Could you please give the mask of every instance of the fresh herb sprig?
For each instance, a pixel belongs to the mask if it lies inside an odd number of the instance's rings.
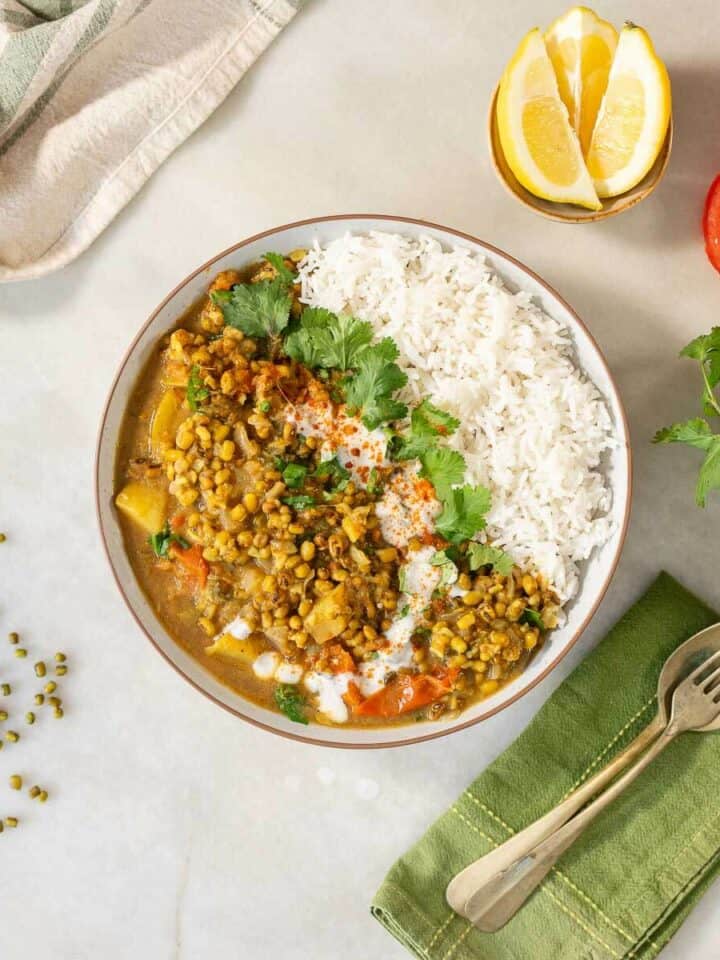
[[[308,471],[308,467],[303,464],[292,462],[283,466],[282,473],[282,480],[289,489],[300,489],[304,484]]]
[[[459,576],[459,571],[456,564],[446,551],[437,551],[430,557],[430,564],[440,568],[441,575],[436,589],[440,589],[446,586],[450,586],[456,582]]]
[[[276,340],[288,325],[292,300],[291,294],[285,281],[278,277],[272,280],[262,281],[252,284],[237,284],[229,290],[215,291],[211,294],[213,301],[221,307],[226,324],[239,330],[246,335],[253,338],[265,337]]]
[[[336,455],[330,459],[319,462],[314,474],[317,478],[330,477],[332,485],[331,489],[333,493],[344,491],[350,480],[351,474],[339,461]]]
[[[309,722],[305,714],[306,701],[294,685],[288,684],[280,684],[275,688],[274,697],[276,703],[281,712],[287,716],[291,721],[307,725]]]
[[[150,536],[148,541],[156,557],[161,558],[167,558],[171,543],[176,543],[183,549],[188,549],[190,546],[189,542],[179,535],[172,532],[168,523],[166,523],[163,529],[157,533]]]
[[[485,526],[485,515],[490,507],[490,491],[482,486],[461,485],[465,475],[466,463],[461,453],[440,444],[444,439],[452,435],[460,425],[460,420],[436,406],[427,397],[411,412],[409,432],[392,436],[389,447],[391,456],[396,460],[419,460],[421,465],[420,475],[431,482],[444,509],[436,520],[436,531],[455,545],[472,537]]]
[[[520,622],[525,623],[538,628],[543,632],[547,629],[540,614],[531,607],[526,607],[520,619]]]
[[[400,352],[392,339],[385,338],[378,343],[365,348],[359,355],[355,372],[343,382],[346,395],[346,401],[350,412],[357,412],[368,429],[375,429],[383,423],[402,419],[407,415],[408,409],[406,405],[394,399],[392,395],[407,383],[407,376],[395,362]]]
[[[310,368],[336,369],[345,372],[357,367],[361,355],[369,346],[373,338],[373,330],[371,324],[346,314],[337,315],[323,308],[306,307],[302,314],[298,327],[287,336],[284,349],[291,358],[303,363]]]
[[[705,456],[699,472],[695,493],[696,504],[705,508],[709,491],[720,489],[720,433],[714,432],[709,420],[720,417],[720,401],[715,390],[720,382],[720,326],[715,326],[709,333],[696,338],[683,348],[680,355],[696,360],[700,366],[703,382],[702,404],[705,417],[696,417],[659,430],[653,439],[653,443],[683,443],[704,450]]]
[[[189,407],[194,412],[198,410],[204,400],[208,399],[209,391],[203,381],[199,366],[196,363],[191,369],[186,390],[186,396]]]
[[[285,285],[290,286],[296,282],[296,272],[288,267],[285,262],[285,258],[281,254],[274,252],[269,252],[264,254],[264,259],[275,269],[277,276]]]
[[[510,576],[514,563],[512,557],[499,548],[486,544],[471,542],[468,546],[467,553],[470,570],[474,572],[481,567],[489,565],[499,574],[503,576]]]
[[[226,324],[239,330],[249,337],[257,338],[268,337],[274,349],[278,347],[278,339],[288,326],[292,301],[292,287],[296,279],[295,274],[286,265],[282,256],[276,253],[266,253],[264,259],[275,269],[276,277],[252,283],[238,283],[228,290],[213,291],[211,299],[221,308]]]

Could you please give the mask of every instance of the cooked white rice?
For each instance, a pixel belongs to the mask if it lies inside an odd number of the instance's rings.
[[[310,251],[300,268],[303,302],[338,312],[349,312],[372,323],[378,334],[393,337],[402,353],[399,362],[410,378],[401,398],[412,404],[428,396],[460,419],[462,425],[449,442],[466,457],[468,482],[486,484],[492,491],[493,504],[488,520],[488,538],[504,547],[518,563],[543,571],[564,600],[573,596],[578,586],[578,563],[607,539],[613,527],[607,515],[612,497],[600,466],[602,455],[616,444],[610,413],[594,384],[576,367],[569,331],[532,303],[529,293],[510,293],[481,257],[464,248],[446,250],[431,237],[412,238],[375,231],[367,235],[348,235]]]

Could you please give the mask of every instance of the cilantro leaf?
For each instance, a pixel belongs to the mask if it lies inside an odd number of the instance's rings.
[[[394,361],[398,355],[397,348],[391,338],[386,338],[377,344],[366,347],[360,355],[355,373],[345,380],[347,406],[359,412],[364,424],[370,429],[374,429],[383,422],[401,419],[407,415],[407,407],[392,398],[391,394],[402,388],[407,383],[407,376]]]
[[[372,495],[377,495],[382,492],[383,486],[378,469],[375,467],[371,468],[366,490]]]
[[[670,427],[659,430],[653,438],[653,443],[663,443],[680,442],[706,450],[713,444],[714,436],[708,423],[703,418],[695,418],[688,421],[674,424]]]
[[[547,629],[539,613],[530,607],[526,607],[520,618],[520,622],[523,622],[539,628],[540,630],[544,631]]]
[[[240,330],[249,337],[257,338],[278,336],[288,325],[292,297],[285,282],[280,278],[270,281],[263,281],[252,284],[238,284],[228,291],[216,291],[210,296],[221,307],[226,323],[230,326]]]
[[[373,330],[371,324],[365,321],[361,321],[347,314],[331,315],[333,321],[322,326],[314,328],[314,339],[324,367],[346,371],[356,366],[362,353],[369,345],[373,336]]]
[[[161,558],[167,557],[170,544],[175,542],[184,549],[188,549],[191,545],[182,537],[170,531],[169,523],[166,523],[163,529],[157,533],[149,536],[148,542],[151,546],[156,557]]]
[[[713,391],[720,381],[720,327],[713,327],[710,333],[699,336],[684,347],[680,354],[698,361],[700,365],[704,384],[703,401],[705,412],[710,416],[720,416],[720,404],[714,395]]]
[[[658,431],[653,439],[654,443],[665,443],[680,442],[700,449],[706,452],[706,456],[700,469],[695,494],[696,503],[701,507],[705,507],[708,493],[712,490],[720,488],[720,435],[713,434],[707,421],[701,418],[695,418],[688,421],[675,424],[668,428]]]
[[[290,332],[285,341],[285,351],[287,355],[310,368],[322,367],[322,355],[315,338],[316,334],[335,320],[335,314],[323,308],[308,308],[304,310],[296,327]]]
[[[424,453],[436,446],[436,439],[440,436],[450,436],[460,426],[460,421],[434,405],[427,397],[411,412],[411,425],[409,435],[398,434],[393,437],[390,448],[392,458],[398,460],[405,460],[421,458]]]
[[[299,327],[288,336],[285,346],[288,355],[310,367],[322,367],[346,371],[356,366],[360,356],[370,343],[373,336],[373,330],[371,324],[346,314],[337,315],[323,308],[315,308],[307,307],[301,316]]]
[[[316,505],[316,502],[314,497],[307,495],[296,495],[284,498],[283,498],[282,502],[290,506],[297,511],[302,511]]]
[[[491,565],[496,572],[503,576],[508,576],[511,572],[514,564],[511,556],[500,549],[486,544],[471,542],[468,546],[467,554],[471,571],[477,571],[481,566]]]
[[[285,285],[292,286],[296,281],[296,276],[295,272],[287,267],[285,263],[285,258],[280,254],[272,252],[264,253],[264,259],[276,270],[278,277]]]
[[[440,499],[444,507],[435,524],[437,532],[450,542],[457,544],[470,539],[480,530],[484,529],[486,522],[485,517],[491,506],[491,495],[489,490],[482,486],[472,486],[467,484],[444,492]]]
[[[209,391],[203,382],[200,371],[200,367],[196,364],[191,369],[186,391],[186,396],[189,407],[193,411],[197,411],[202,401],[206,400],[209,395]]]
[[[304,709],[306,704],[305,700],[294,685],[288,684],[280,684],[275,688],[274,697],[276,703],[281,712],[287,716],[291,721],[307,725],[309,721],[305,715]]]
[[[351,476],[349,471],[344,467],[340,463],[336,456],[328,460],[323,461],[316,467],[315,474],[316,477],[332,477],[333,491],[337,492],[341,492],[346,488]]]
[[[289,463],[283,468],[282,475],[282,479],[289,489],[296,489],[303,486],[308,470],[307,466],[297,463]]]
[[[712,358],[712,355],[720,352],[720,326],[716,326],[707,334],[698,336],[681,350],[680,356],[685,356],[703,362]]]
[[[706,455],[699,472],[695,493],[696,504],[704,508],[710,490],[720,489],[720,434],[715,434],[706,419],[698,417],[658,431],[653,439],[654,443],[666,443],[679,442],[704,450]],[[696,360],[700,366],[703,382],[702,405],[706,417],[720,417],[720,400],[714,392],[720,381],[720,326],[714,326],[709,333],[697,337],[683,348],[680,355]]]
[[[419,458],[422,466],[419,475],[429,480],[434,487],[439,497],[450,490],[455,484],[462,483],[466,466],[465,461],[461,454],[447,448],[433,447],[423,453]]]
[[[439,566],[441,570],[441,576],[436,589],[440,589],[446,586],[450,586],[457,581],[459,574],[458,568],[451,558],[447,555],[446,551],[436,551],[430,559],[430,564],[434,566]]]
[[[411,420],[412,432],[418,436],[449,436],[455,432],[460,425],[460,421],[450,414],[434,405],[427,397],[412,411]]]

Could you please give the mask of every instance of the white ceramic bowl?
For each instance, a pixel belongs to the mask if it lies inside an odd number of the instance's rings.
[[[575,643],[599,605],[617,565],[626,532],[631,498],[631,454],[625,413],[613,379],[600,350],[581,320],[557,293],[525,266],[496,248],[470,236],[423,221],[372,215],[350,215],[319,218],[282,226],[243,241],[221,253],[183,280],[150,316],[131,345],[112,386],[101,423],[96,460],[96,489],[98,514],[103,540],[116,581],[138,624],[161,653],[183,677],[225,709],[265,729],[306,742],[339,747],[365,748],[402,745],[445,735],[483,720],[508,706],[546,677]],[[309,247],[316,239],[323,244],[348,232],[366,232],[372,229],[399,232],[412,236],[428,234],[446,245],[465,246],[482,254],[510,288],[528,290],[545,311],[568,327],[573,337],[579,363],[603,393],[611,410],[620,443],[610,458],[606,468],[613,495],[612,515],[616,529],[609,541],[583,565],[581,590],[567,609],[567,624],[554,632],[523,673],[495,695],[467,709],[458,718],[383,728],[352,728],[294,724],[281,715],[253,704],[222,684],[170,638],[139,587],[127,558],[113,502],[115,457],[120,426],[133,386],[160,337],[175,326],[178,317],[205,291],[211,275],[223,269],[243,266],[259,259],[267,249],[286,250]]]

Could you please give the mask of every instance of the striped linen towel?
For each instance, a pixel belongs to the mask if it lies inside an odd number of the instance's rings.
[[[0,0],[0,282],[36,277],[62,267],[86,249],[171,152],[208,117],[296,12],[303,0],[17,0]]]

